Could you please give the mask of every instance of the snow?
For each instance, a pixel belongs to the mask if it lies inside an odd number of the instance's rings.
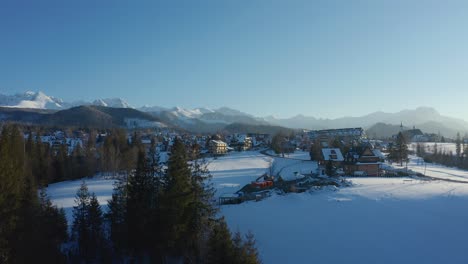
[[[103,99],[97,99],[91,104],[94,105],[107,107],[122,108],[132,108],[124,99],[118,98],[105,98]]]
[[[439,143],[429,142],[422,142],[424,143],[419,143],[420,144],[424,147],[425,151],[429,153],[433,153],[434,151],[434,145],[437,144],[438,153],[439,152],[443,153],[444,152],[448,154],[448,153],[452,152],[454,156],[456,152],[456,144],[454,143],[443,143],[437,142]],[[416,151],[417,147],[417,143],[413,143],[409,144],[409,150]]]
[[[77,191],[80,187],[82,180],[77,180],[73,181],[65,181],[57,183],[50,184],[47,189],[47,193],[54,205],[56,205],[60,208],[64,208],[68,222],[72,223],[73,214],[72,216],[73,205],[75,207],[75,196]],[[112,198],[113,186],[115,180],[110,179],[92,178],[90,179],[84,179],[88,187],[89,193],[95,193],[102,208],[104,212],[107,210],[107,201]]]
[[[303,177],[302,174],[309,174],[317,171],[317,163],[313,161],[266,156],[256,151],[248,151],[244,152],[234,152],[216,159],[208,159],[209,164],[208,168],[212,175],[212,182],[217,191],[217,196],[221,196],[228,193],[234,193],[246,185],[254,181],[265,173],[270,173],[269,169],[272,163],[274,168],[273,175],[279,175],[285,180],[293,180]],[[296,157],[301,157],[298,153]]]
[[[207,111],[208,110],[202,109],[192,109],[194,110],[187,109],[180,107],[175,107],[172,111],[173,114],[179,117],[190,118],[188,119],[197,118]]]
[[[318,167],[317,162],[308,160],[308,161],[304,160],[300,160],[285,158],[275,157],[274,162],[274,167],[275,169],[273,173],[275,175],[279,175],[284,180],[288,181],[298,179],[298,176],[304,174],[310,174],[316,172]]]
[[[16,108],[24,108],[45,109],[59,109],[63,108],[62,100],[52,97],[48,96],[42,92],[34,92],[28,91],[22,94],[16,94],[11,96],[5,95],[0,95],[0,105],[2,106]]]
[[[436,178],[453,180],[464,181],[468,183],[468,171],[463,170],[456,168],[452,168],[437,164],[431,163],[425,163],[421,158],[416,156],[410,155],[409,158],[408,169],[420,173],[424,174],[428,176]],[[398,166],[399,164],[392,165],[397,168],[406,168],[405,163],[403,167]]]
[[[124,123],[125,123],[127,128],[136,128],[134,127],[143,128],[160,128],[167,127],[166,125],[160,122],[147,120],[143,119],[135,118],[124,118]]]
[[[295,159],[306,160],[310,160],[310,153],[306,151],[296,151],[293,153],[285,153],[284,156],[286,158]],[[281,157],[281,154],[277,154],[273,151],[272,150],[268,150],[267,153],[269,155]]]
[[[468,235],[467,220],[468,184],[452,183],[437,181],[433,182],[396,178],[360,178],[351,180],[356,186],[334,190],[325,190],[280,196],[273,196],[260,202],[250,202],[237,205],[223,206],[221,212],[226,218],[231,230],[245,232],[252,231],[256,237],[257,245],[264,263],[467,263]]]
[[[247,151],[245,152],[234,152],[216,159],[208,159],[209,164],[208,168],[213,176],[211,181],[217,191],[216,196],[221,196],[225,194],[231,194],[237,191],[247,184],[248,184],[255,180],[266,172],[270,165],[272,158],[254,151]]]
[[[298,194],[275,195],[259,202],[247,202],[237,205],[225,205],[220,207],[220,214],[225,216],[227,222],[233,232],[238,230],[244,233],[250,230],[254,233],[261,256],[264,263],[437,263],[468,263],[468,227],[468,184],[439,180],[429,181],[410,178],[383,178],[362,177],[349,179],[354,183],[351,187],[341,188],[332,187]],[[303,173],[316,167],[316,163],[311,161],[266,156],[254,151],[236,152],[215,159],[208,159],[209,167],[213,176],[212,182],[217,190],[217,196],[229,196],[267,171],[274,158],[274,168],[282,174],[294,177],[294,172]],[[48,192],[54,204],[65,208],[70,221],[75,193],[82,181],[68,181],[49,185]],[[91,179],[86,181],[91,192],[95,192],[101,204],[105,205],[111,197],[114,180]],[[427,163],[426,174],[442,178],[468,180],[468,172],[457,169]],[[417,158],[412,156],[408,167],[413,170],[421,170],[425,167],[417,164]],[[296,153],[290,156],[299,157],[306,154]]]
[[[322,148],[322,154],[325,161],[330,161],[328,160],[337,161],[344,161],[343,155],[342,154],[339,148]],[[335,158],[332,157],[335,156]]]

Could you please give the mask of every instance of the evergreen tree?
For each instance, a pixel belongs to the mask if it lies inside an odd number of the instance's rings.
[[[261,263],[258,251],[256,247],[256,241],[252,232],[249,231],[246,235],[246,240],[243,247],[245,252],[246,252],[246,259],[242,261],[242,263],[249,264],[256,264]]]
[[[104,241],[103,218],[103,214],[99,203],[95,194],[93,193],[91,196],[88,211],[89,233],[89,242],[88,242],[90,250],[91,255],[98,258],[102,256],[104,249]]]
[[[86,183],[83,181],[80,187],[77,192],[75,200],[75,204],[76,204],[73,208],[73,216],[72,237],[77,243],[77,248],[78,250],[77,255],[81,258],[85,259],[89,259],[90,255],[90,250],[89,246],[90,234],[89,211],[91,197],[88,190]]]
[[[192,223],[193,211],[190,207],[193,203],[195,196],[192,188],[191,171],[187,163],[187,155],[185,147],[183,143],[180,139],[176,139],[173,144],[170,158],[168,162],[168,168],[165,177],[163,196],[161,200],[162,217],[162,224],[164,232],[164,237],[167,242],[166,252],[172,257],[181,258],[187,254],[187,249],[193,242],[188,240],[190,229]]]
[[[216,213],[214,201],[215,188],[209,183],[212,176],[209,171],[207,162],[203,159],[197,159],[191,162],[192,186],[194,198],[192,202],[189,206],[189,210],[191,213],[190,231],[188,241],[190,241],[189,248],[192,252],[191,254],[195,256],[195,258],[200,258],[200,254],[201,250],[200,245],[204,243],[205,234],[209,232],[209,228],[211,225]]]
[[[128,246],[128,226],[126,216],[127,218],[127,179],[117,181],[116,184],[115,182],[112,198],[108,203],[108,212],[106,216],[108,220],[110,227],[110,239],[115,252],[119,255],[125,252]]]
[[[236,232],[232,240],[234,247],[234,263],[245,264],[245,263],[252,264],[257,264],[261,262],[258,251],[256,248],[256,242],[252,233],[248,232],[246,236],[246,241],[243,240],[240,232]]]
[[[33,240],[33,244],[36,248],[36,254],[32,254],[34,259],[40,259],[45,262],[50,263],[65,263],[65,259],[61,251],[61,246],[68,238],[68,227],[64,209],[59,209],[55,206],[53,206],[50,200],[45,193],[45,189],[41,189],[40,196],[40,206],[39,215],[33,220],[31,220],[31,225],[35,230],[39,232],[38,238]],[[37,243],[37,241],[41,241],[41,243]],[[31,251],[31,248],[27,249]]]
[[[75,201],[76,205],[73,209],[73,214],[74,218],[72,230],[72,238],[77,242],[77,248],[76,257],[81,260],[92,261],[97,261],[102,260],[102,256],[104,251],[104,242],[103,219],[102,211],[98,201],[94,193],[90,195],[86,183],[83,181],[77,192]]]
[[[396,153],[397,161],[400,162],[400,166],[403,166],[403,162],[407,160],[408,158],[408,148],[405,137],[404,136],[402,133],[403,132],[399,132],[396,139],[395,145],[395,149]]]
[[[32,263],[39,259],[47,263],[64,263],[64,258],[60,251],[60,246],[66,238],[66,224],[63,213],[51,204],[43,190],[38,200],[36,182],[32,175],[30,163],[26,161],[26,151],[30,154],[33,148],[31,140],[27,149],[18,126],[5,125],[0,136],[0,252],[0,263]]]
[[[461,145],[461,141],[460,134],[458,131],[457,135],[456,140],[455,144],[456,142],[456,156],[459,160],[461,157],[462,149]]]
[[[18,223],[18,215],[21,204],[21,196],[23,192],[24,180],[24,142],[18,127],[4,124],[0,138],[0,225],[0,262],[7,263],[13,261],[12,256],[12,246],[10,242],[16,237],[15,231]]]
[[[242,244],[238,245],[237,252],[235,250],[233,242],[231,238],[231,234],[223,217],[217,220],[212,229],[208,242],[208,248],[209,250],[206,259],[206,264],[212,264],[223,263],[228,264],[241,263],[242,257],[235,254],[242,250]],[[239,242],[242,243],[242,241]]]
[[[129,230],[129,243],[137,255],[140,255],[145,252],[148,252],[150,247],[159,235],[159,233],[147,232],[154,228],[152,221],[157,214],[158,206],[159,191],[156,185],[155,178],[152,173],[147,159],[144,150],[140,150],[138,154],[138,160],[135,172],[129,177],[127,191],[128,189],[127,212],[127,218]]]
[[[66,144],[62,143],[59,147],[54,162],[55,175],[55,179],[52,179],[53,182],[61,181],[71,179],[70,174],[67,172],[71,171],[68,166],[69,165],[68,156],[68,149]]]

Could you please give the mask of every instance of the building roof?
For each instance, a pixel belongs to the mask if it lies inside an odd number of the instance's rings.
[[[322,148],[322,154],[325,161],[330,161],[328,160],[337,161],[344,161],[343,155],[342,154],[339,148]]]
[[[218,145],[226,145],[227,147],[227,143],[224,142],[220,140],[212,140],[210,141]]]

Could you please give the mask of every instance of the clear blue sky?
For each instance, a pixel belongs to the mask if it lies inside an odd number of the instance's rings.
[[[214,107],[227,106],[257,115],[291,116],[299,113],[319,117],[356,116],[379,110],[392,112],[424,105],[434,107],[443,114],[468,119],[468,1],[430,1],[384,0],[353,1],[349,0],[303,1],[246,0],[180,1],[103,1],[46,1],[5,0],[0,2],[0,93],[11,94],[28,90],[41,91],[68,101],[80,99],[89,100],[97,98],[122,97],[135,106],[147,105],[195,107]]]

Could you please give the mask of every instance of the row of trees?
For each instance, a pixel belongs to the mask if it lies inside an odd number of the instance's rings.
[[[458,132],[455,142],[455,153],[451,151],[447,151],[443,149],[439,149],[438,143],[435,143],[431,152],[426,151],[424,145],[418,143],[416,147],[416,154],[420,157],[424,158],[425,162],[433,162],[452,167],[456,167],[464,169],[468,169],[468,146],[465,145],[464,140],[462,140]]]
[[[137,158],[138,149],[141,145],[139,134],[135,132],[130,142],[127,138],[127,133],[121,129],[115,129],[107,131],[107,136],[103,137],[96,137],[98,131],[90,131],[88,140],[82,145],[78,144],[72,149],[67,145],[65,141],[61,144],[52,146],[47,142],[42,142],[39,132],[32,129],[28,130],[28,138],[18,148],[19,151],[23,151],[25,155],[25,166],[39,186],[45,186],[50,183],[67,180],[80,179],[84,177],[90,177],[94,175],[98,172],[104,172],[113,174],[130,171],[135,167]]]
[[[89,194],[84,183],[77,194],[77,205],[74,209],[73,237],[76,244],[72,259],[102,262],[120,262],[126,260],[131,262],[176,263],[259,263],[254,237],[249,233],[244,240],[238,232],[233,238],[223,219],[216,219],[216,211],[213,201],[213,188],[205,182],[210,176],[205,164],[196,160],[189,163],[187,151],[181,140],[175,140],[167,170],[163,171],[159,165],[156,152],[146,155],[144,151],[139,150],[136,170],[126,178],[116,183],[109,207],[109,213],[104,217],[100,211],[98,202],[93,194]],[[103,230],[103,222],[108,224],[109,235],[105,236]]]

